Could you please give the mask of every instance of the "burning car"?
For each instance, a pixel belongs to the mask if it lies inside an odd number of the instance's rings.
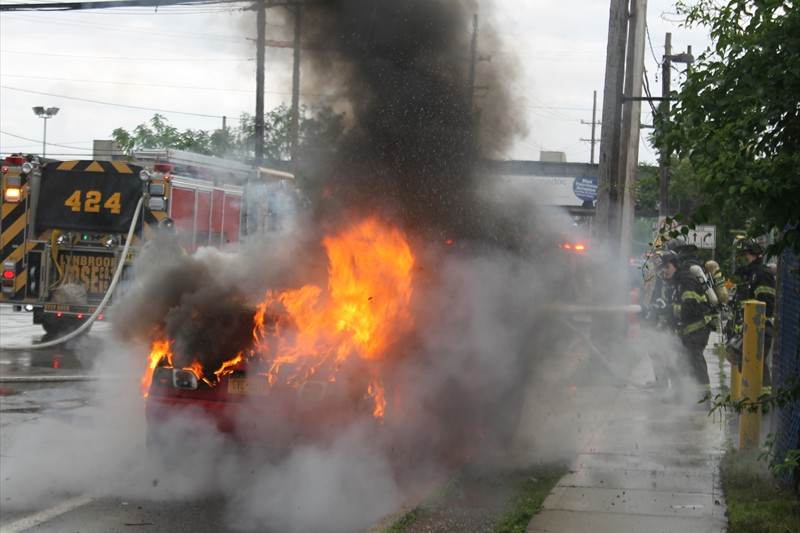
[[[414,258],[401,231],[371,217],[333,237],[325,237],[323,244],[329,260],[327,288],[309,284],[296,289],[268,290],[258,303],[234,297],[226,305],[201,308],[185,296],[181,298],[181,310],[172,309],[173,319],[156,325],[148,366],[142,380],[150,447],[174,437],[177,419],[200,415],[231,438],[283,448],[299,440],[324,438],[346,423],[366,417],[380,425],[388,410],[386,373],[391,365],[394,345],[414,324],[408,308],[411,299]]]

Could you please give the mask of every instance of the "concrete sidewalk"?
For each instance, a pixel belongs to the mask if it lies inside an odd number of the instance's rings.
[[[600,417],[594,417],[581,432],[583,439],[581,451],[567,475],[561,480],[544,502],[543,508],[529,523],[526,533],[653,533],[664,532],[697,533],[722,533],[727,530],[726,509],[719,478],[719,460],[724,453],[728,437],[728,424],[722,415],[712,415],[690,402],[678,405],[664,401],[663,394],[630,386],[613,387],[577,387],[573,399],[578,409],[585,404],[587,412],[599,405],[609,406]],[[719,383],[720,363],[711,349],[717,335],[713,335],[706,354],[712,386],[716,395]]]

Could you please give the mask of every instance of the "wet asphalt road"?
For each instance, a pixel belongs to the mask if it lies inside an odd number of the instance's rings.
[[[350,458],[347,451],[305,450],[278,464],[257,456],[236,456],[229,448],[195,443],[167,454],[145,448],[144,402],[139,381],[147,360],[140,350],[114,342],[109,324],[97,323],[90,332],[66,346],[38,350],[34,345],[42,339],[43,331],[31,323],[31,316],[0,305],[0,533],[35,532],[58,532],[105,533],[121,531],[208,532],[366,531],[376,521],[396,508],[397,491],[390,480],[372,485],[372,494],[355,496],[326,484],[320,471],[338,480],[361,474],[344,465],[365,462],[362,457]],[[352,504],[363,500],[363,509]]]
[[[178,486],[161,491],[156,489],[161,479],[164,458],[149,457],[144,447],[143,403],[138,387],[137,365],[124,364],[119,358],[131,355],[129,351],[112,343],[109,324],[96,323],[90,333],[64,346],[38,349],[34,346],[42,341],[43,330],[32,322],[32,314],[15,312],[6,305],[0,308],[0,470],[0,533],[30,532],[60,532],[105,533],[124,530],[209,532],[242,531],[229,528],[224,498],[215,497],[209,487]]]

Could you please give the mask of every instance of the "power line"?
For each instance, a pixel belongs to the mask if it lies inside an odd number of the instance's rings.
[[[42,3],[0,4],[0,11],[55,11],[101,9],[123,7],[156,7],[174,5],[203,5],[240,2],[243,0],[110,0],[112,1],[89,2],[64,2]]]
[[[60,57],[82,59],[90,59],[120,61],[144,61],[167,62],[243,62],[241,61],[251,62],[255,61],[255,58],[175,58],[150,57],[125,57],[103,56],[78,55],[66,54],[31,52],[27,51],[9,50],[4,49],[1,54],[11,54],[30,55],[52,57]]]
[[[220,91],[228,93],[231,92],[253,93],[253,89],[241,89],[221,87],[206,87],[166,85],[116,81],[108,80],[93,80],[66,78],[59,78],[39,76],[19,75],[12,75],[4,74],[4,78],[18,78],[39,80],[52,81],[61,81],[81,83],[117,85],[157,88],[162,89],[179,89],[184,90],[188,89],[200,91]]]
[[[30,141],[38,145],[41,141],[36,139],[32,139],[14,134],[4,131],[0,130],[0,134],[16,138],[21,140]],[[48,146],[56,146],[62,148],[77,150],[85,150],[89,151],[93,149],[89,148],[84,148],[48,142]]]
[[[219,119],[227,118],[220,115],[215,115],[160,109],[113,103],[74,97],[59,95],[26,89],[19,88],[0,85],[0,88],[5,89],[41,95],[91,103],[125,108],[134,109],[164,113],[176,114],[201,117]],[[232,117],[227,117],[228,120],[239,120]]]
[[[103,9],[125,7],[151,7],[156,9],[166,6],[188,5],[193,6],[202,6],[220,4],[230,4],[243,3],[252,4],[247,0],[110,0],[106,1],[86,2],[23,3],[19,4],[0,4],[0,11],[58,11]],[[266,7],[292,7],[295,2],[291,0],[277,2],[267,2]]]

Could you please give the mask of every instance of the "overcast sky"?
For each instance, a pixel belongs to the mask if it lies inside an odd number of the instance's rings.
[[[177,129],[213,130],[222,126],[224,116],[232,127],[242,112],[255,113],[255,14],[239,12],[240,5],[227,6],[127,8],[65,12],[0,12],[0,153],[41,152],[45,122],[30,109],[35,106],[60,108],[58,115],[47,121],[47,156],[59,158],[91,156],[93,139],[108,139],[118,126],[130,131],[159,112]],[[516,55],[520,69],[513,91],[514,106],[527,119],[528,133],[504,154],[505,159],[539,160],[541,150],[565,152],[570,162],[589,162],[592,114],[593,91],[597,91],[597,122],[601,117],[610,0],[495,0],[500,7],[478,13],[481,20],[503,29],[504,53]],[[672,32],[673,53],[683,52],[690,44],[696,56],[707,44],[706,31],[681,28],[671,0],[649,0],[647,17],[646,74],[653,96],[661,95],[661,66],[666,32]],[[265,109],[291,102],[291,50],[270,47],[267,52]],[[290,39],[276,13],[268,12],[267,39]],[[310,103],[319,98],[322,89],[301,84],[301,102]],[[655,163],[657,154],[642,142],[639,160]],[[673,65],[672,88],[680,84],[682,65]],[[479,54],[497,57],[498,52],[479,42]],[[643,105],[642,123],[651,124],[649,106]],[[601,132],[598,126],[595,161]]]

